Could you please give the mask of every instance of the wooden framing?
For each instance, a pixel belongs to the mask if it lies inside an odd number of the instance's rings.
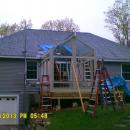
[[[71,37],[71,38],[67,40],[64,40],[66,41],[62,43],[65,44],[68,40],[71,44],[72,50],[72,55],[68,56],[69,55],[56,55],[54,54],[54,50],[55,48],[50,49],[43,57],[42,60],[43,60],[46,65],[46,66],[43,70],[48,68],[48,70],[46,70],[47,74],[49,75],[51,84],[51,88],[52,98],[57,99],[59,100],[60,98],[64,99],[72,99],[82,98],[82,95],[84,95],[83,98],[87,98],[91,88],[93,84],[93,78],[96,66],[96,62],[95,51],[92,47],[91,49],[92,51],[92,55],[82,55],[84,56],[77,55],[77,48],[76,44],[77,38],[76,36]],[[59,80],[54,80],[55,75],[57,75],[54,72],[55,69],[54,64],[57,60],[58,58],[58,62],[63,61],[70,62],[70,69],[69,67],[70,73],[70,80],[63,80],[65,79]],[[80,79],[78,79],[79,72],[78,71],[83,72],[81,73],[82,75],[86,74],[82,71],[84,71],[84,68],[82,67],[85,62],[90,62],[90,79],[88,79],[84,80],[84,78]],[[72,64],[74,65],[75,71],[75,72],[73,71]],[[81,69],[80,67],[79,69],[77,64],[79,64],[81,65]],[[78,92],[81,91],[81,96],[79,96]],[[79,90],[77,89],[77,85],[79,86]],[[75,75],[77,76],[77,80],[76,81]],[[45,62],[48,62],[47,65]],[[84,44],[86,43],[81,42]],[[81,63],[79,62],[80,60],[81,62]],[[61,71],[63,69],[62,67]],[[63,74],[63,72],[60,73]],[[82,77],[84,77],[83,75]]]

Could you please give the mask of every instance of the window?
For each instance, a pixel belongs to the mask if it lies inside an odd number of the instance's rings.
[[[37,62],[35,61],[27,61],[27,79],[37,79]]]
[[[57,62],[55,66],[54,73],[54,79],[57,80],[62,80],[66,81],[70,80],[70,63],[66,62]]]
[[[122,76],[123,76],[125,80],[130,80],[130,64],[122,64]]]

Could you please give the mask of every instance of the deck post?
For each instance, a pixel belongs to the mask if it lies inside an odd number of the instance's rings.
[[[76,55],[76,49],[77,51],[76,44],[76,37],[75,37],[71,40],[72,44],[72,66],[74,63],[74,68],[78,67],[77,66]],[[75,75],[74,71],[72,71],[72,76],[73,86],[73,90],[75,86],[76,88],[76,83],[75,76],[73,75]],[[73,68],[71,69],[73,70]]]
[[[53,89],[54,81],[54,62],[53,49],[50,49],[50,53],[49,58],[50,62],[49,60],[49,67],[48,71],[50,72],[48,72],[50,77],[50,85],[51,87],[49,88]]]
[[[85,112],[85,108],[84,107],[82,95],[80,89],[78,78],[77,73],[76,69],[77,71],[77,53],[76,40],[76,35],[75,35],[72,41],[72,66],[73,74],[72,72],[73,76],[72,79],[73,77],[73,87],[77,87],[77,90],[79,94],[79,97],[80,99],[83,112]]]
[[[57,99],[58,102],[56,107],[56,111],[62,110],[61,109],[61,107],[60,98]]]

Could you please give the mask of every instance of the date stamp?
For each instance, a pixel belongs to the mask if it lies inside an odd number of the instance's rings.
[[[29,118],[32,119],[47,119],[48,118],[48,114],[46,113],[29,113],[31,114],[24,113],[20,113],[18,114],[14,113],[10,113],[2,112],[4,113],[0,113],[0,119],[18,119],[16,118],[25,119]]]
[[[15,113],[8,113],[4,112],[6,113],[0,113],[0,119],[16,119],[17,118],[17,114]]]

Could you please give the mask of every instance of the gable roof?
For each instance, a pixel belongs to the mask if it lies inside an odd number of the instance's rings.
[[[11,56],[18,57],[22,57],[24,56],[25,48],[25,41],[26,43],[27,53],[27,57],[35,57],[38,55],[39,47],[37,47],[43,43],[51,43],[57,45],[60,43],[62,43],[65,39],[69,38],[72,34],[72,32],[51,31],[44,30],[41,30],[27,29],[29,30],[24,30],[5,37],[0,39],[0,57],[4,56],[8,57]],[[106,60],[121,60],[119,61],[129,60],[130,62],[130,48],[126,47],[114,42],[101,37],[95,35],[90,33],[83,33],[77,32],[79,33],[76,33],[77,38],[79,39],[92,48],[94,48],[96,52],[96,57],[99,58],[103,58]]]

